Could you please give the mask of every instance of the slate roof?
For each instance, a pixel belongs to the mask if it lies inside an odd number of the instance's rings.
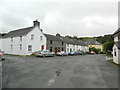
[[[70,44],[74,44],[74,43],[71,38],[65,37],[60,37],[65,43]]]
[[[44,34],[47,38],[49,40],[57,41],[61,41],[62,42],[64,40],[60,39],[60,37],[48,34]]]
[[[120,27],[118,30],[114,32],[113,36],[120,32]]]
[[[85,41],[79,40],[80,45],[84,46],[88,46],[88,45]]]
[[[71,39],[73,43],[73,44],[78,45],[80,45],[80,41],[79,43],[77,39]]]
[[[100,43],[97,43],[99,42],[92,40],[94,41],[89,41],[85,40],[85,41],[73,39],[67,37],[57,36],[52,35],[48,34],[44,34],[47,38],[47,40],[51,40],[56,41],[64,42],[68,44],[80,45],[85,46],[89,45],[90,44],[95,44],[100,45]],[[0,38],[3,37],[1,38],[5,38],[14,37],[23,36],[27,34],[32,30],[34,29],[34,26],[30,27],[29,27],[16,30],[11,31],[7,34],[6,34],[2,37],[2,34],[0,34]]]
[[[120,42],[116,42],[115,44],[118,48],[119,50],[120,48]]]
[[[11,31],[7,34],[2,37],[4,38],[12,37],[23,36],[27,34],[32,30],[33,30],[34,27],[26,27],[28,28],[24,28],[16,30]]]
[[[86,39],[84,40],[83,40],[85,44],[92,45],[101,45],[99,42],[94,39]]]

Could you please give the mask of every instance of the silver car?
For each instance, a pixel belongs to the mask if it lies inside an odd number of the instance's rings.
[[[43,57],[50,56],[55,56],[55,53],[53,52],[48,51],[50,50],[42,50],[44,51],[40,50],[35,52],[34,51],[35,56],[39,56]]]
[[[55,55],[60,56],[68,56],[68,54],[66,52],[62,51],[61,52],[57,52],[57,54]]]
[[[4,61],[5,59],[5,58],[2,51],[0,49],[0,61]]]

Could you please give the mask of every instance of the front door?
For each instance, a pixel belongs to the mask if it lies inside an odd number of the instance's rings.
[[[55,54],[57,54],[57,47],[55,47]]]
[[[41,50],[44,50],[44,45],[42,45],[41,48]]]

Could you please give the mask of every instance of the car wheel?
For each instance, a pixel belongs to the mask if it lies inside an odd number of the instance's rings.
[[[2,61],[6,60],[4,59],[6,58],[2,58]]]
[[[42,56],[45,57],[45,54]]]

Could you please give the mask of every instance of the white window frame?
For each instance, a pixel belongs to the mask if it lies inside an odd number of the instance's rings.
[[[43,40],[43,36],[40,36],[40,40],[42,41]]]
[[[28,45],[28,51],[31,52],[32,50],[32,45]],[[29,46],[30,46],[30,47],[29,48]]]
[[[34,34],[31,34],[31,40],[35,39],[34,38]]]
[[[20,40],[22,43],[22,36],[20,36]]]
[[[20,50],[22,50],[22,44],[20,44]]]
[[[11,50],[13,50],[13,44],[11,44]]]
[[[11,37],[11,42],[13,42],[13,37]]]

